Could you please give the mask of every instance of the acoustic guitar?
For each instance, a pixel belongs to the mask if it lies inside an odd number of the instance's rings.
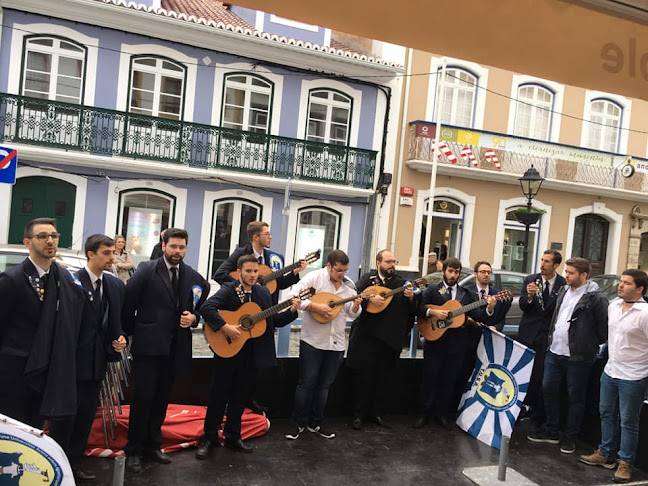
[[[266,319],[292,306],[292,299],[289,299],[262,311],[258,304],[251,302],[245,303],[235,311],[219,310],[219,314],[227,324],[238,326],[241,333],[238,338],[232,339],[221,330],[215,331],[206,322],[204,326],[205,336],[212,351],[217,355],[223,358],[229,358],[238,354],[247,340],[262,336],[266,330]],[[311,287],[300,292],[297,297],[302,300],[308,299],[315,294],[315,289]]]
[[[441,338],[448,329],[461,327],[464,323],[466,318],[465,314],[477,308],[488,305],[488,299],[481,299],[464,306],[463,307],[459,301],[453,300],[448,301],[441,306],[430,305],[426,305],[427,309],[448,311],[448,315],[444,321],[433,316],[426,318],[417,318],[418,326],[420,334],[428,341],[435,341]],[[494,296],[498,301],[505,300],[512,298],[512,293],[508,290],[500,292]]]
[[[325,317],[317,313],[311,313],[314,319],[321,324],[326,324],[330,322],[341,312],[343,305],[360,297],[366,300],[378,295],[381,295],[391,301],[393,296],[411,287],[420,287],[428,284],[432,280],[432,275],[427,275],[411,283],[396,289],[390,289],[380,286],[369,286],[360,293],[350,297],[342,298],[333,293],[323,292],[317,293],[311,298],[311,302],[328,305],[331,309],[332,314],[330,318]],[[384,310],[388,302],[380,306],[374,306],[374,313]]]
[[[385,299],[382,305],[377,305],[372,302],[367,303],[366,311],[370,313],[380,313],[389,305],[395,295],[403,292],[409,288],[420,288],[428,285],[432,279],[432,273],[415,280],[395,289],[391,289],[382,286],[376,285],[369,287],[365,290],[370,289],[374,292],[371,297],[379,295]]]
[[[320,259],[321,253],[321,249],[306,255],[303,259],[277,270],[272,270],[268,265],[259,265],[258,279],[257,283],[267,287],[271,294],[274,294],[277,290],[277,279],[287,274],[300,266],[302,260],[306,260],[310,265]],[[229,276],[238,281],[238,275],[236,270],[229,273]]]

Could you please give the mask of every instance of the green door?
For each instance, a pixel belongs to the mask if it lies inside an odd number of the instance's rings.
[[[12,191],[11,214],[8,243],[22,243],[24,227],[32,219],[43,217],[55,218],[57,222],[57,229],[61,235],[58,247],[69,248],[72,244],[72,231],[74,220],[76,189],[75,185],[56,179],[37,176],[33,177],[26,177],[17,179]]]

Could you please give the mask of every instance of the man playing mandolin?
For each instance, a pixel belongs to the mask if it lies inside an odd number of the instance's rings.
[[[290,310],[267,317],[265,331],[261,336],[247,340],[238,353],[228,358],[222,358],[215,354],[213,360],[213,372],[208,407],[204,425],[204,433],[196,453],[196,459],[205,459],[213,445],[217,444],[219,431],[227,406],[227,420],[224,428],[225,446],[243,452],[253,452],[253,447],[241,441],[241,416],[253,382],[255,369],[276,366],[276,357],[274,343],[274,329],[288,324],[296,318],[300,300],[294,297]],[[260,265],[254,255],[243,255],[238,259],[237,270],[239,281],[224,283],[216,294],[207,300],[201,308],[201,313],[206,323],[213,331],[225,333],[227,340],[233,342],[244,338],[247,331],[241,328],[238,320],[234,322],[226,322],[218,311],[235,311],[248,302],[256,303],[261,311],[272,307],[272,298],[267,288],[256,284]]]
[[[363,275],[356,284],[357,291],[362,292],[369,287],[377,286],[386,292],[396,289],[402,290],[390,297],[385,298],[381,295],[372,296],[367,302],[379,306],[378,313],[363,312],[353,325],[350,336],[347,365],[354,370],[354,412],[353,429],[360,430],[365,419],[384,427],[388,426],[381,416],[383,400],[390,370],[395,369],[402,347],[406,344],[407,336],[413,325],[416,304],[412,285],[406,287],[407,281],[396,273],[396,258],[392,252],[386,249],[379,252],[376,257],[376,269]]]

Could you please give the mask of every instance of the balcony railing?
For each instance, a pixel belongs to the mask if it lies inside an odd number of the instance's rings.
[[[301,179],[368,189],[373,187],[377,152],[368,150],[230,129],[79,105],[0,93],[0,141],[28,144],[85,152],[97,155],[129,157],[135,159],[149,159],[192,167],[215,168],[267,175],[273,177]]]
[[[533,164],[544,178],[606,188],[623,189],[640,192],[648,192],[648,160],[632,156],[637,170],[631,178],[624,178],[621,174],[621,169],[629,157],[625,155],[615,154],[554,143],[539,141],[497,133],[443,125],[441,139],[456,158],[455,164],[443,153],[438,159],[443,165],[467,167],[476,171],[504,172],[522,175]],[[436,132],[435,123],[421,121],[410,122],[408,161],[432,161]],[[467,157],[462,157],[462,151],[465,147],[469,149],[475,158],[477,166]],[[491,150],[495,155],[500,165],[500,170],[486,153]]]

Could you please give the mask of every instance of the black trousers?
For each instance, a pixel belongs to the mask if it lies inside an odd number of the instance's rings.
[[[137,455],[160,448],[162,441],[161,428],[165,418],[174,377],[174,371],[173,358],[166,356],[136,356],[133,361],[133,378],[134,390],[129,420],[128,442],[124,449],[127,455]]]
[[[227,419],[224,429],[224,435],[229,439],[235,440],[241,438],[241,417],[245,408],[245,404],[251,393],[255,372],[251,364],[251,347],[246,343],[239,353],[230,358],[221,358],[215,355],[213,359],[212,380],[207,411],[204,426],[204,437],[214,442],[218,441],[218,432],[221,425],[227,408]]]
[[[424,355],[421,390],[421,410],[422,414],[439,416],[452,414],[456,414],[457,392],[457,382],[460,378],[464,369],[465,349],[458,349],[454,346],[450,346],[443,340],[455,338],[448,334],[454,332],[450,329],[440,341],[424,342]]]
[[[0,413],[36,428],[43,429],[43,418],[39,415],[42,398],[39,394],[26,385],[24,378],[24,370],[27,362],[27,358],[12,356],[0,356]]]
[[[547,351],[547,337],[537,340],[531,348],[536,352],[528,389],[524,402],[527,405],[532,409],[531,419],[538,424],[543,424],[546,418],[544,401],[543,384],[545,356]]]
[[[383,341],[374,337],[367,337],[355,347],[353,381],[354,417],[372,417],[383,414],[385,409],[385,396],[390,374],[394,369],[398,358],[398,353]]]
[[[86,447],[89,434],[91,430],[99,402],[99,397],[101,386],[101,381],[91,380],[93,381],[77,381],[77,412],[76,416],[62,418],[58,418],[51,420],[50,429],[50,435],[63,449],[73,467],[77,464],[82,457]]]

